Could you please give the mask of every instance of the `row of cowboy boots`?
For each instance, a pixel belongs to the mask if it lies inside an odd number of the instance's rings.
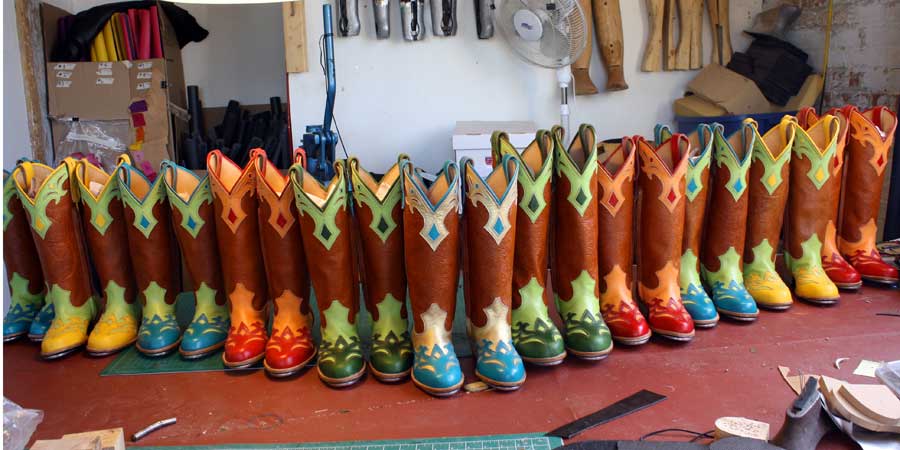
[[[7,254],[7,267],[20,267],[26,258],[31,266],[9,271],[19,290],[22,270],[31,270],[31,278],[46,280],[49,313],[22,315],[19,320],[9,321],[17,330],[4,330],[5,339],[23,335],[24,324],[31,321],[29,337],[42,341],[41,355],[48,359],[62,356],[86,344],[87,353],[97,356],[112,354],[135,343],[138,349],[148,355],[166,354],[177,346],[184,356],[205,355],[221,346],[204,324],[204,298],[198,294],[198,313],[183,338],[174,317],[175,297],[180,288],[176,270],[177,260],[165,191],[160,182],[152,183],[123,156],[112,175],[85,161],[67,160],[56,169],[28,161],[22,162],[8,179],[4,189],[15,188],[17,201],[5,190],[5,200],[12,213],[3,237],[19,246],[34,247]],[[91,267],[95,268],[102,300],[103,311],[89,335],[88,330],[99,308],[91,284]],[[14,295],[12,313],[21,310],[23,295]],[[21,226],[23,219],[30,222],[30,233],[25,233]],[[53,316],[46,332],[42,333],[46,316]]]

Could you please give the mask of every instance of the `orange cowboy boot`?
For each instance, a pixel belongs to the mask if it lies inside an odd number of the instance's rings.
[[[616,342],[628,345],[639,345],[647,342],[651,336],[650,328],[632,297],[633,253],[633,225],[635,174],[635,143],[633,138],[625,137],[618,141],[605,141],[600,144],[598,177],[599,185],[598,198],[599,260],[600,286],[600,306],[602,315]]]
[[[634,137],[639,158],[638,233],[639,250],[638,259],[638,291],[641,301],[647,307],[650,327],[654,333],[676,341],[691,341],[695,334],[693,320],[681,302],[679,276],[685,216],[685,184],[690,145],[688,138],[682,134],[675,134],[656,147],[640,136]]]
[[[219,150],[214,150],[207,155],[207,164],[216,213],[215,226],[225,288],[229,303],[231,325],[226,340],[223,361],[228,368],[247,367],[265,358],[265,347],[268,340],[266,325],[268,315],[267,306],[267,286],[260,240],[260,227],[258,219],[259,200],[256,195],[256,173],[254,162],[242,168],[223,155]]]
[[[278,377],[291,375],[300,371],[316,355],[316,348],[311,332],[313,321],[310,305],[310,288],[297,209],[289,177],[283,175],[268,158],[264,150],[256,148],[250,151],[250,162],[255,168],[259,207],[258,212],[261,245],[266,272],[269,297],[273,299],[275,311],[272,326],[272,332],[267,344],[264,365],[270,375]],[[297,153],[301,165],[305,166],[305,154],[302,150]]]
[[[882,188],[897,125],[897,115],[886,107],[876,107],[864,112],[851,110],[849,114],[849,134],[846,147],[846,179],[838,241],[841,254],[848,259],[864,280],[874,283],[891,285],[898,284],[898,269],[884,262],[875,246],[877,231],[876,221],[879,212]]]
[[[824,189],[830,191],[829,221],[826,226],[824,238],[822,244],[822,265],[827,275],[839,289],[855,290],[862,286],[862,279],[859,273],[841,256],[837,243],[837,225],[842,193],[844,158],[845,149],[849,127],[849,115],[854,106],[847,106],[841,109],[832,109],[824,114],[836,117],[840,123],[840,131],[836,148],[835,162],[832,166],[832,175],[825,183]],[[821,119],[812,107],[801,108],[797,115],[797,124],[804,129],[808,129]]]
[[[361,166],[357,158],[351,158],[348,162],[352,184],[362,252],[365,298],[366,308],[373,318],[372,345],[369,361],[369,369],[378,380],[384,382],[395,382],[408,377],[412,367],[413,355],[406,302],[407,290],[403,252],[402,188],[400,165],[409,158],[400,154],[397,162],[378,181]]]

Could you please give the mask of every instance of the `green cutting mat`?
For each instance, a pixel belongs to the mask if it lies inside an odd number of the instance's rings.
[[[147,357],[131,347],[120,354],[101,371],[101,376],[151,374],[237,370],[257,370],[262,368],[262,363],[247,368],[235,369],[225,368],[221,358],[222,350],[201,359],[186,360],[181,357],[177,351],[161,357]],[[465,314],[462,288],[457,291],[457,309],[452,334],[454,346],[458,357],[471,357],[471,350],[466,334]],[[176,315],[181,328],[185,329],[193,317],[194,307],[193,293],[182,293],[177,297]],[[365,309],[361,293],[360,318],[358,325],[359,332],[363,339],[363,347],[366,352],[369,348],[372,325],[372,318]],[[310,298],[315,322],[312,335],[317,343],[320,339],[318,311],[314,293]]]
[[[216,449],[227,450],[231,449],[250,450],[270,450],[274,449],[285,450],[551,450],[561,446],[563,442],[561,438],[555,437],[548,437],[535,433],[533,434],[523,434],[445,438],[374,441],[357,441],[335,442],[279,444],[251,444],[211,445],[207,446],[139,447],[148,450],[171,450],[186,449],[199,450]]]

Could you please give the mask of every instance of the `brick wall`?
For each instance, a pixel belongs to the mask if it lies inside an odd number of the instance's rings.
[[[864,109],[879,105],[887,106],[896,111],[900,97],[900,0],[834,0],[830,51],[823,105],[825,109],[852,104]],[[803,8],[802,14],[787,37],[789,41],[810,54],[810,64],[820,72],[823,67],[828,0],[793,0]],[[888,182],[891,173],[888,169],[882,195],[882,207],[878,226],[883,225],[888,196]],[[780,4],[782,0],[763,0],[763,10]]]

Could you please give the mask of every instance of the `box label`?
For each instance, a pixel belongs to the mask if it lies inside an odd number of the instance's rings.
[[[56,78],[63,79],[70,79],[72,74],[72,72],[66,71],[58,71],[56,74]]]
[[[113,67],[113,63],[111,62],[102,62],[97,65],[98,70],[105,69],[110,69]]]
[[[152,68],[154,62],[150,61],[145,61],[137,64],[137,66],[139,70],[143,70]]]
[[[151,84],[150,82],[141,82],[136,85],[136,90],[146,90],[150,88]]]
[[[136,76],[137,79],[151,79],[152,77],[152,72],[138,72]]]
[[[112,76],[113,74],[112,69],[110,68],[106,69],[101,69],[96,72],[97,75],[102,76]]]
[[[57,80],[56,85],[57,88],[68,88],[71,86],[72,82],[71,80]]]
[[[102,78],[97,78],[96,83],[98,85],[110,85],[114,84],[114,78],[100,77]]]
[[[55,70],[65,70],[70,71],[75,69],[75,63],[56,63],[54,67]]]

